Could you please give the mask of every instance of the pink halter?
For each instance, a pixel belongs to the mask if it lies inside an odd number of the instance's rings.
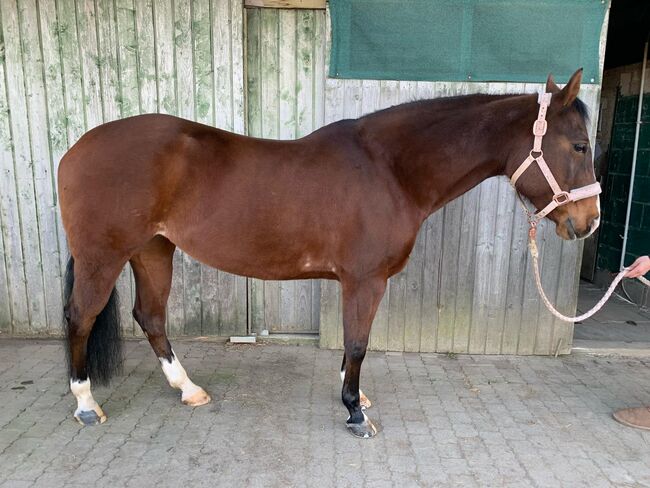
[[[545,120],[547,109],[550,104],[552,95],[551,93],[540,93],[538,97],[539,109],[538,117],[533,126],[534,142],[533,148],[528,156],[513,174],[510,180],[513,187],[518,192],[515,185],[520,176],[528,169],[533,162],[536,162],[546,179],[554,194],[551,202],[541,210],[535,214],[527,210],[530,221],[539,221],[556,208],[573,201],[576,201],[600,194],[602,190],[598,182],[575,189],[568,192],[561,189],[548,166],[543,157],[542,144],[542,139],[547,130],[547,121]]]

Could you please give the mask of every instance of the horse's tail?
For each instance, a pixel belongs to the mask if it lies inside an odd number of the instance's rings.
[[[114,287],[108,301],[104,308],[97,316],[93,325],[88,339],[86,351],[86,370],[93,383],[106,385],[115,374],[120,372],[122,367],[122,350],[121,331],[119,311],[119,303],[117,291]],[[67,264],[65,276],[64,303],[68,307],[74,284],[74,260],[71,256]],[[66,354],[70,372],[71,360],[70,341],[66,340]],[[64,326],[67,338],[69,331],[69,326],[66,322]]]

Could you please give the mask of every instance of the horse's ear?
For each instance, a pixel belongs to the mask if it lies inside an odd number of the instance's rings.
[[[545,92],[548,93],[552,93],[554,94],[560,92],[560,89],[555,82],[552,74],[549,73],[546,84]]]
[[[562,106],[567,106],[573,103],[577,97],[579,92],[582,78],[583,68],[580,68],[574,73],[568,82],[565,86],[561,91],[558,97],[562,102]]]

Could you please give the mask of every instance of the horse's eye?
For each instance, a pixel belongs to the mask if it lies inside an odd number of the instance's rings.
[[[573,146],[575,151],[577,152],[586,153],[587,149],[587,145],[585,144],[574,144]]]

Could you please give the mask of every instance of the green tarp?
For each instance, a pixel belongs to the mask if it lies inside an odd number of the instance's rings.
[[[433,0],[329,0],[332,22],[332,45],[330,61],[330,76],[338,78],[453,81],[500,81],[543,82],[551,71],[559,81],[565,81],[579,66],[584,68],[583,83],[599,82],[599,50],[600,36],[608,1],[598,0],[459,0],[455,1]]]

